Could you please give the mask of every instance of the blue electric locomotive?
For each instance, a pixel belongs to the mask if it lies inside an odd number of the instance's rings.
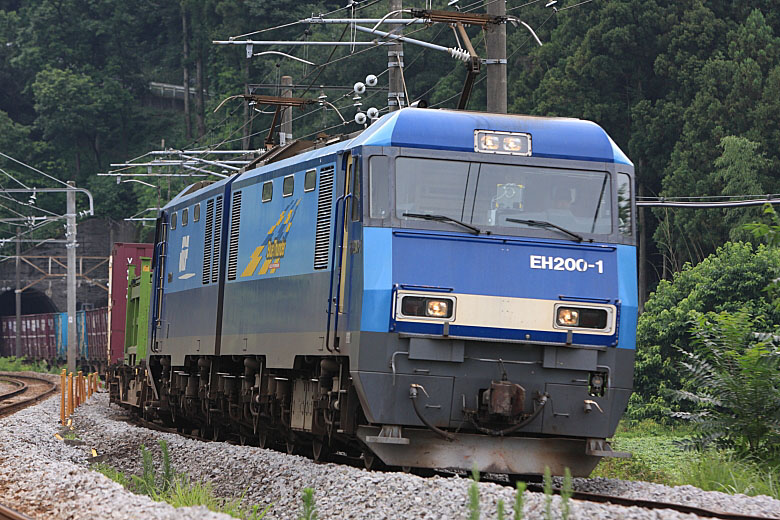
[[[284,444],[289,451],[307,451],[319,460],[335,450],[362,457],[367,467],[383,464],[406,468],[455,468],[514,474],[541,474],[548,465],[554,473],[588,474],[602,456],[615,456],[606,440],[613,434],[631,393],[637,313],[633,165],[598,125],[581,120],[407,108],[384,116],[361,133],[306,144],[295,142],[268,152],[246,171],[212,184],[196,184],[183,191],[161,211],[156,241],[150,342],[144,371],[125,370],[118,400],[213,437],[231,434],[261,445]]]

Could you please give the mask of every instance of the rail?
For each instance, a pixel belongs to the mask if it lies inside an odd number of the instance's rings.
[[[658,511],[665,510],[671,510],[683,513],[693,514],[705,518],[713,518],[727,520],[780,520],[774,517],[758,516],[712,510],[695,506],[674,503],[631,498],[611,495],[604,495],[592,493],[574,491],[571,495],[571,499],[601,503],[608,503],[628,507],[639,507]],[[527,488],[529,490],[543,492],[543,485],[536,483],[530,483]],[[553,494],[561,494],[562,489],[553,487]]]
[[[0,505],[0,520],[31,520],[31,517],[28,516],[2,505]]]
[[[27,384],[23,381],[17,379],[11,378],[0,378],[0,382],[8,384],[15,387],[15,389],[11,391],[0,394],[0,402],[20,394],[27,390]]]
[[[16,380],[15,386],[19,387],[10,393],[14,394],[9,397],[3,397],[0,401],[11,399],[11,403],[0,404],[0,417],[8,415],[14,412],[38,402],[50,396],[57,388],[57,384],[42,377],[27,375],[23,375],[12,374],[1,374],[7,380]],[[43,391],[36,393],[32,392],[33,388],[43,386]],[[28,391],[33,395],[21,399]]]

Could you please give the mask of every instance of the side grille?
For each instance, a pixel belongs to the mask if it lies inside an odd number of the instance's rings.
[[[320,172],[319,194],[316,227],[314,259],[314,269],[326,269],[328,265],[330,245],[330,225],[333,193],[334,167],[323,168]]]
[[[203,256],[202,284],[208,284],[210,279],[211,265],[212,241],[213,233],[214,209],[214,199],[207,200],[206,208],[205,229]]]
[[[222,222],[223,197],[219,195],[216,199],[216,204],[214,222],[214,231],[213,248],[211,272],[211,282],[218,282],[219,278],[220,258]]]
[[[238,191],[233,194],[231,213],[231,220],[228,257],[228,280],[235,280],[237,276],[237,265],[240,222],[241,206],[242,192]]]

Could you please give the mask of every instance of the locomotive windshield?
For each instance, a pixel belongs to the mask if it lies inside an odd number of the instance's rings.
[[[471,225],[483,231],[500,226],[502,233],[518,233],[529,227],[559,227],[576,234],[611,234],[613,226],[612,195],[611,178],[606,171],[578,171],[552,168],[405,157],[398,157],[395,163],[395,201],[394,216],[401,220],[419,220],[419,216],[435,216]],[[620,206],[621,215],[626,212],[623,206],[629,207],[625,188],[620,181],[623,195]],[[624,231],[626,214],[620,225],[620,230]]]

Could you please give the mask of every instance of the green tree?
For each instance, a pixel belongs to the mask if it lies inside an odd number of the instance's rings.
[[[631,416],[636,419],[648,416],[663,418],[671,411],[667,391],[682,388],[686,377],[679,371],[680,351],[692,352],[689,324],[699,313],[716,312],[735,312],[742,309],[754,316],[764,316],[767,328],[780,324],[780,313],[765,290],[776,274],[777,266],[780,262],[780,250],[763,246],[756,247],[746,243],[727,243],[696,266],[688,265],[669,281],[661,281],[655,292],[650,295],[638,323],[635,377],[635,393],[632,397]]]

